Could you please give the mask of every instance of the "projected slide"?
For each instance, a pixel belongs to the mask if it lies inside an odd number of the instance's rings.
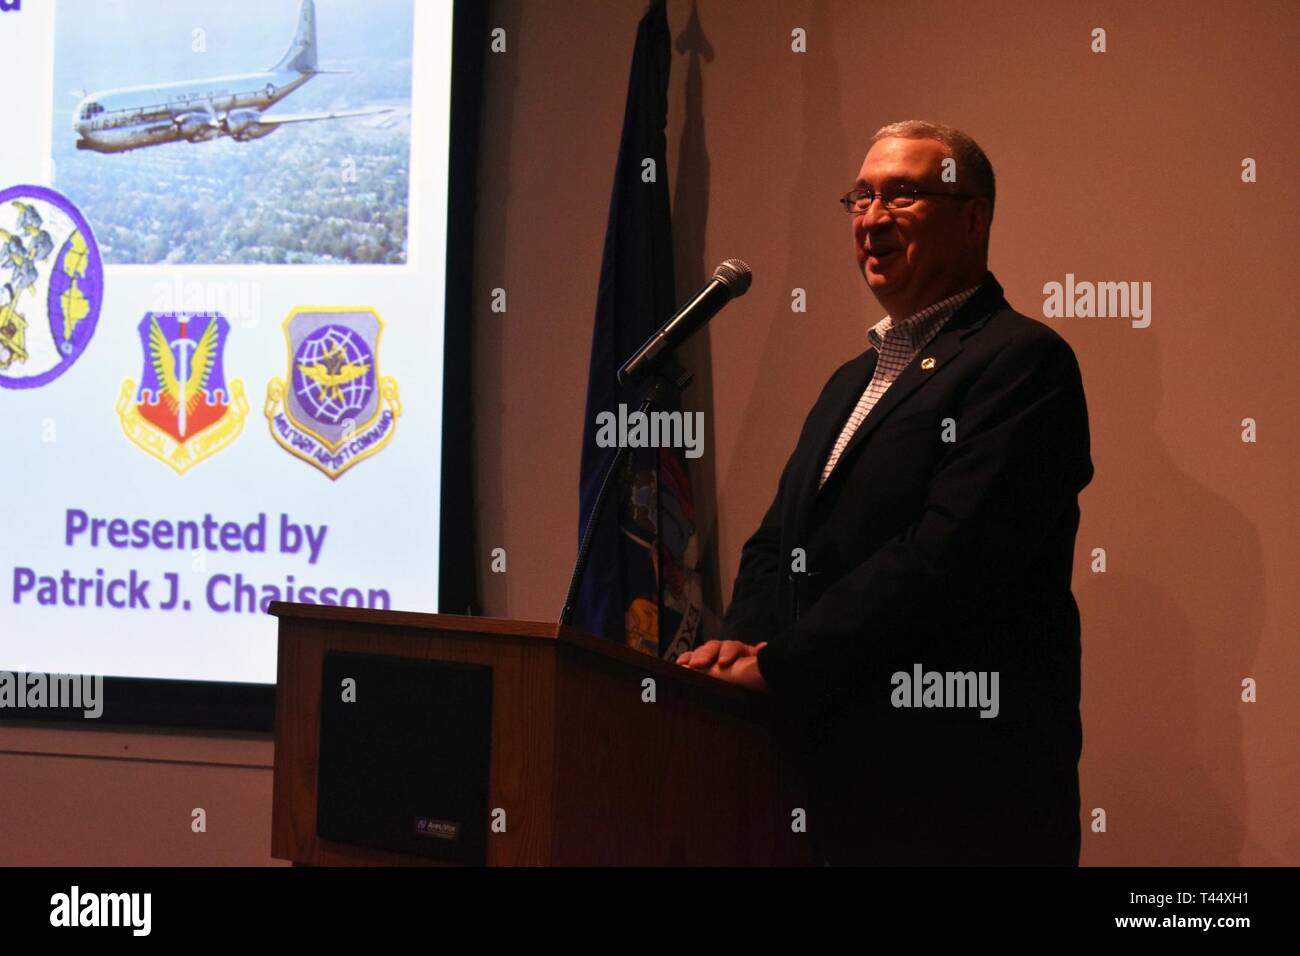
[[[4,490],[0,556],[0,669],[263,683],[275,681],[275,620],[264,613],[270,600],[435,612],[437,601],[452,7],[436,0],[55,0],[23,3],[0,15],[0,60],[12,81],[0,101],[0,485]]]

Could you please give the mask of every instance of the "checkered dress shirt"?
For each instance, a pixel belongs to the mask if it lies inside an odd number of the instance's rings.
[[[844,426],[825,464],[819,485],[824,484],[858,428],[892,383],[923,348],[935,337],[946,322],[980,287],[975,286],[934,304],[897,323],[887,315],[867,331],[868,339],[879,354],[872,378]]]

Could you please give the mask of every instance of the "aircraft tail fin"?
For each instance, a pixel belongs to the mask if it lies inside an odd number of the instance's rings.
[[[272,68],[272,72],[287,71],[294,71],[302,73],[317,73],[316,14],[314,0],[302,0],[299,13],[298,27],[289,49],[277,64]]]

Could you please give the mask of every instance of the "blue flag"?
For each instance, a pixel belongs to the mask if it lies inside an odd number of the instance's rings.
[[[591,548],[590,562],[575,604],[573,625],[654,655],[671,657],[695,645],[700,618],[701,591],[695,566],[695,514],[682,448],[633,448],[599,517],[591,512],[604,475],[618,448],[597,445],[597,416],[606,411],[618,416],[620,403],[634,413],[639,397],[617,383],[618,367],[675,312],[673,253],[665,137],[671,46],[664,0],[655,0],[638,25],[604,247],[592,342],[581,467],[579,541],[588,521],[599,520]],[[655,410],[676,411],[680,409],[658,406]]]

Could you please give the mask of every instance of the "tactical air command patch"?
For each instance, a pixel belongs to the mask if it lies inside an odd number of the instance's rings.
[[[99,249],[84,217],[70,201],[51,189],[22,185],[0,191],[0,387],[18,389],[39,387],[53,381],[69,369],[83,353],[95,331],[102,301],[103,271]]]
[[[392,438],[401,409],[397,380],[379,375],[378,350],[384,323],[373,309],[361,307],[307,307],[295,309],[284,323],[289,358],[288,381],[276,378],[269,384],[265,410],[273,437],[286,450],[335,480],[352,466],[382,450]]]
[[[144,355],[144,366],[139,387],[130,379],[123,383],[116,407],[124,432],[133,443],[168,464],[179,474],[222,450],[239,436],[249,409],[242,380],[233,380],[227,388],[224,370],[224,351],[230,324],[217,313],[148,313],[138,326]]]

